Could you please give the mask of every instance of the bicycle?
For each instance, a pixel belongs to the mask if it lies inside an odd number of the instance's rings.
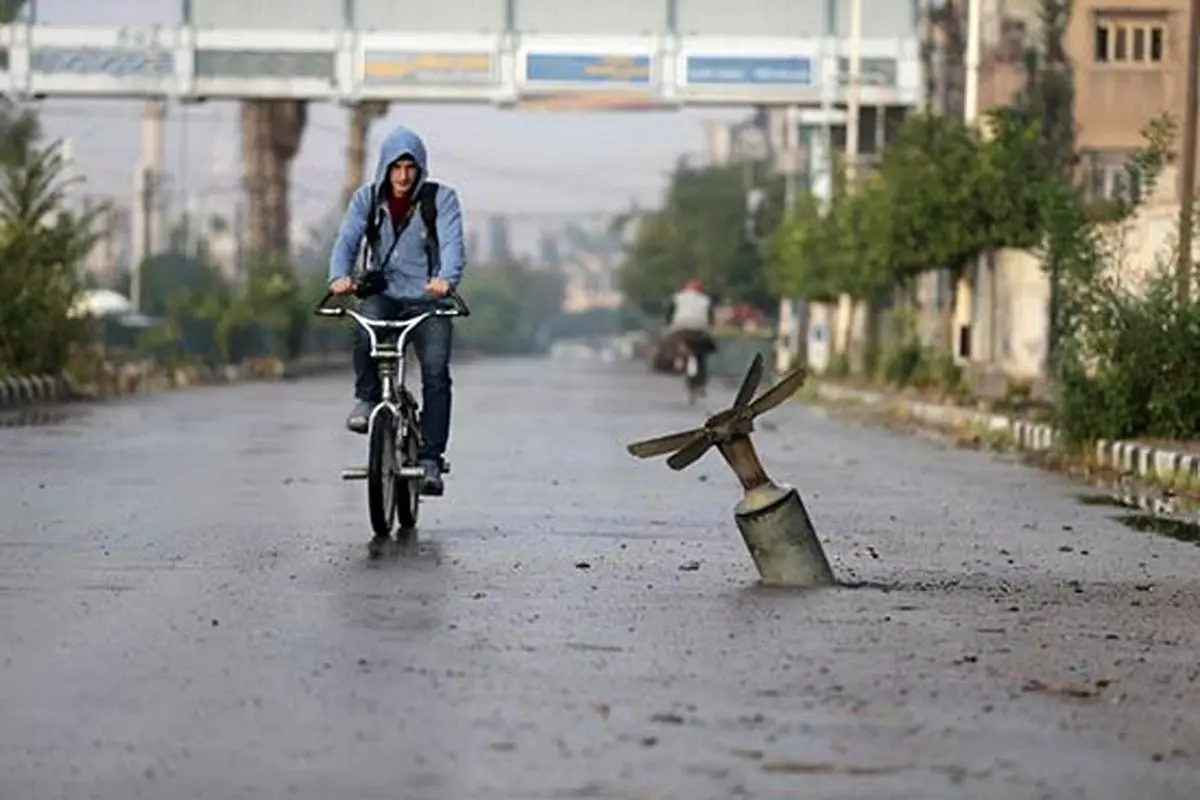
[[[420,409],[414,396],[405,384],[405,348],[409,334],[429,318],[435,316],[470,316],[470,310],[459,295],[453,291],[447,295],[454,308],[434,308],[400,320],[381,320],[368,317],[348,308],[331,308],[324,305],[333,295],[329,293],[318,303],[314,313],[324,316],[349,316],[364,330],[370,342],[370,357],[377,363],[382,387],[382,399],[373,408],[367,421],[368,457],[366,468],[344,469],[342,480],[367,480],[368,518],[377,538],[389,537],[399,520],[401,530],[411,530],[417,525],[424,471],[419,462],[421,443]],[[442,472],[449,473],[449,463],[443,459]]]

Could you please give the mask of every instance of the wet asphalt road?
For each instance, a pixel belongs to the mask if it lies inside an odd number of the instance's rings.
[[[715,452],[683,474],[626,456],[623,444],[700,421],[681,401],[682,387],[630,365],[514,362],[459,365],[448,496],[426,502],[417,550],[368,561],[363,483],[340,483],[339,469],[361,462],[365,441],[342,430],[349,383],[344,378],[195,390],[79,410],[55,427],[0,429],[0,798],[398,798],[472,800],[476,798],[1194,798],[1200,796],[1200,547],[1126,530],[1104,509],[1075,502],[1083,487],[1057,476],[891,432],[852,426],[795,403],[774,411],[757,440],[771,475],[801,487],[839,577],[862,585],[803,594],[761,590],[729,515],[740,491]],[[1088,699],[1038,689],[1097,681],[1112,681]]]

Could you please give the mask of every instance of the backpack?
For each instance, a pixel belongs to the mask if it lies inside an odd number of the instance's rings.
[[[436,199],[439,186],[436,182],[427,181],[420,186],[414,201],[414,207],[418,209],[425,229],[424,246],[428,268],[428,277],[433,278],[436,272],[436,262],[439,251],[436,223],[437,215]],[[377,247],[380,229],[385,219],[385,212],[383,207],[377,204],[368,220],[365,233],[366,243],[372,252],[378,252]],[[409,216],[404,220],[393,241],[391,249],[380,259],[381,268],[386,263],[398,241],[399,236],[411,219],[411,208]],[[363,273],[371,272],[368,253],[363,251]]]

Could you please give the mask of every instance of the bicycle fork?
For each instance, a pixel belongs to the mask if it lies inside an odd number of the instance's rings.
[[[369,440],[377,424],[390,424],[380,422],[380,415],[386,413],[391,415],[391,424],[395,426],[394,442],[396,463],[394,475],[399,478],[420,478],[424,476],[424,469],[419,465],[404,465],[401,449],[407,433],[407,426],[415,423],[404,419],[405,414],[397,400],[396,386],[398,369],[394,359],[379,359],[378,365],[383,399],[373,407],[368,419],[367,435]],[[369,472],[367,467],[354,467],[342,471],[341,476],[342,480],[366,480]]]

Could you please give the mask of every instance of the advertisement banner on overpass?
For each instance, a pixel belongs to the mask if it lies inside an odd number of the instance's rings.
[[[646,55],[579,54],[572,53],[527,53],[524,60],[524,78],[527,83],[590,85],[610,87],[617,85],[641,87],[649,87],[655,82],[652,73],[652,56]]]
[[[194,74],[197,79],[218,78],[299,78],[333,80],[335,76],[335,54],[331,51],[284,51],[206,49],[197,49],[194,59]]]
[[[365,85],[383,86],[392,85],[484,85],[497,83],[495,56],[490,52],[418,52],[368,51],[363,56],[363,81]]]
[[[807,88],[813,85],[812,59],[806,57],[688,55],[686,59],[685,82],[688,86],[783,86],[799,88]]]
[[[50,75],[121,79],[130,78],[146,78],[157,79],[169,77],[174,73],[174,57],[170,51],[145,48],[104,47],[88,46],[68,47],[60,46],[46,46],[33,49],[30,55],[30,68],[32,72]]]

